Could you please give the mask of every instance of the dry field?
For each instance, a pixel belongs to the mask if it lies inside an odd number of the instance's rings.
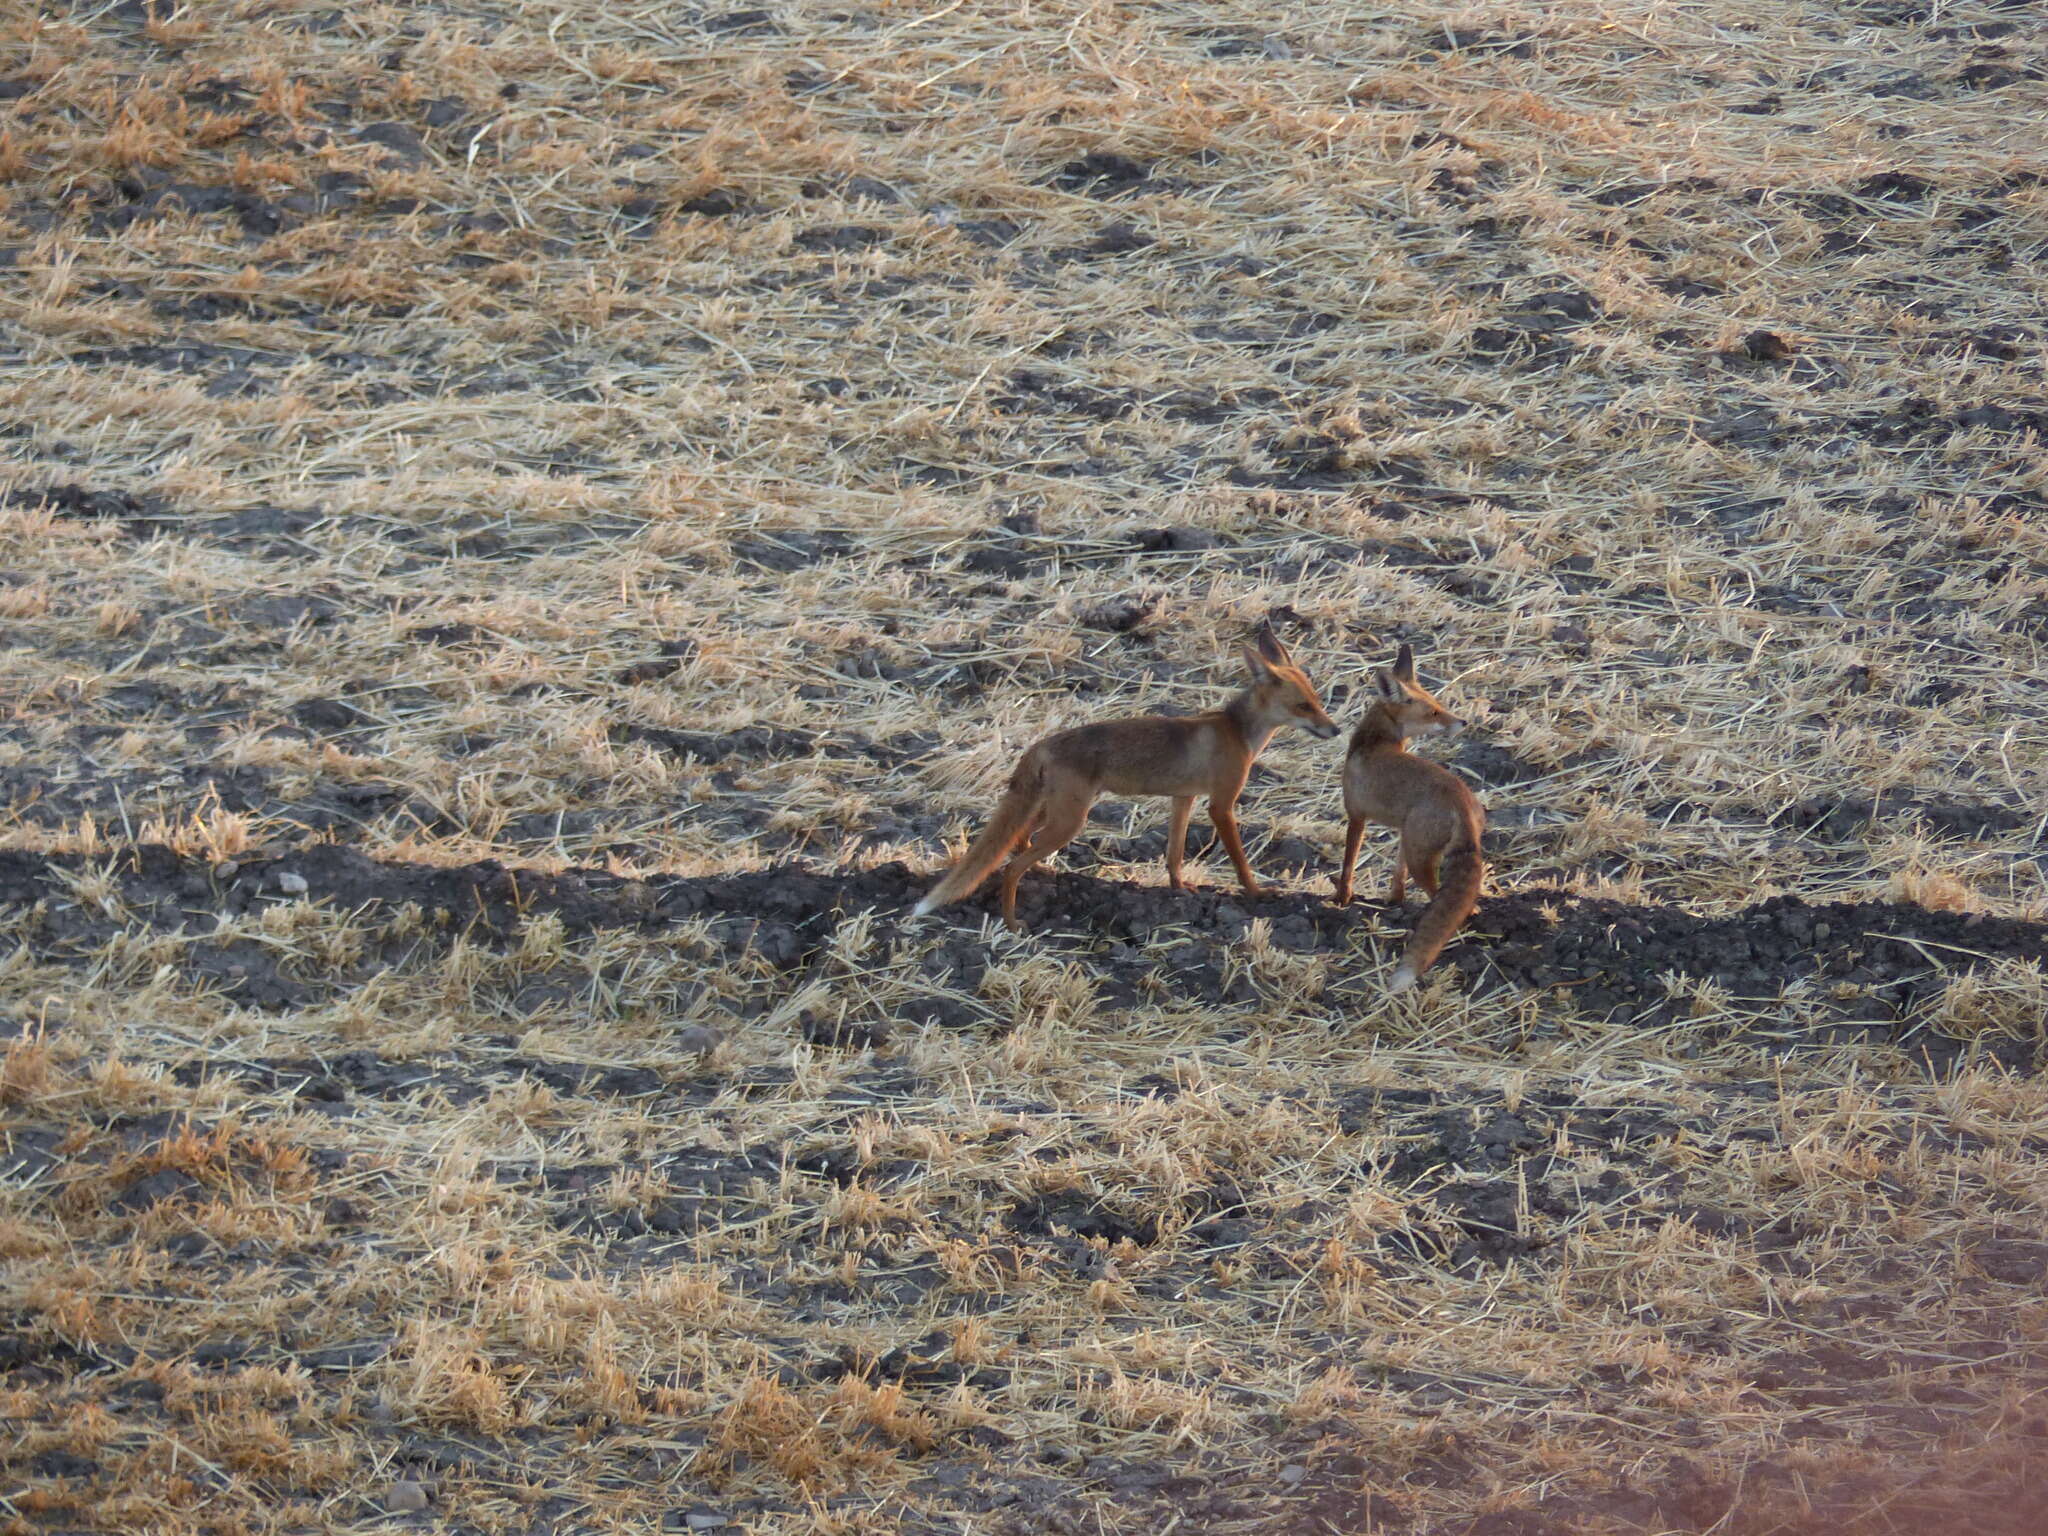
[[[1199,5],[1190,0],[812,0],[725,12],[619,1],[3,3],[0,40],[0,1531],[1018,1533],[2030,1533],[2048,1508],[2048,683],[2048,17],[2009,0],[1615,0],[1600,4]],[[1001,933],[982,900],[915,922],[906,908],[987,811],[1011,756],[1043,730],[1130,709],[1203,709],[1235,683],[1239,640],[1269,620],[1349,722],[1374,664],[1403,639],[1474,732],[1445,751],[1490,803],[1491,895],[1418,999],[1380,990],[1414,909],[1330,908],[1341,742],[1281,741],[1247,792],[1246,838],[1274,893],[1245,900],[1198,817],[1194,893],[1164,890],[1162,803],[1113,803],[1024,897],[1033,935]]]

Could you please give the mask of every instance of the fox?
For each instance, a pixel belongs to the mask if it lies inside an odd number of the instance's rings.
[[[1243,850],[1234,809],[1255,760],[1281,728],[1298,727],[1323,740],[1334,737],[1340,728],[1326,713],[1308,677],[1269,629],[1241,652],[1250,675],[1249,685],[1216,710],[1186,718],[1151,716],[1113,719],[1056,732],[1039,740],[1022,755],[986,828],[963,856],[913,910],[918,917],[973,894],[1007,857],[1001,885],[1002,918],[1011,931],[1023,931],[1016,914],[1016,892],[1023,876],[1079,833],[1093,804],[1103,794],[1172,797],[1165,857],[1170,886],[1185,891],[1182,874],[1186,830],[1196,798],[1207,795],[1210,816],[1248,896],[1264,891]]]
[[[1392,993],[1411,990],[1476,906],[1485,868],[1480,847],[1486,814],[1470,788],[1454,772],[1407,750],[1407,738],[1435,732],[1454,733],[1464,724],[1415,681],[1412,646],[1402,644],[1392,664],[1374,673],[1372,705],[1349,739],[1342,780],[1343,800],[1348,820],[1345,849],[1333,899],[1339,906],[1351,902],[1354,871],[1366,823],[1375,822],[1400,832],[1389,899],[1397,907],[1404,901],[1409,874],[1430,898],[1387,985]]]

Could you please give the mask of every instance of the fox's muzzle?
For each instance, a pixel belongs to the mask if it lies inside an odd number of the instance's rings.
[[[1310,722],[1307,727],[1317,738],[1328,739],[1337,735],[1340,728],[1334,721],[1324,719],[1318,722]]]

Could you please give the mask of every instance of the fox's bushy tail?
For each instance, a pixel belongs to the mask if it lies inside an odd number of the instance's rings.
[[[1467,842],[1450,850],[1443,858],[1437,892],[1421,914],[1402,960],[1390,979],[1389,987],[1397,992],[1416,986],[1417,978],[1430,966],[1476,906],[1483,878],[1484,864],[1477,843]]]
[[[986,827],[964,855],[914,909],[914,915],[925,915],[944,905],[971,895],[1034,828],[1044,797],[1042,768],[1029,754],[1015,772]]]

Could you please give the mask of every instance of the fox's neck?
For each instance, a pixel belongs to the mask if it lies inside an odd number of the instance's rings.
[[[1253,691],[1245,690],[1234,696],[1218,712],[1244,739],[1252,757],[1258,757],[1279,727],[1279,722],[1265,718],[1258,709]]]
[[[1350,748],[1357,752],[1406,752],[1406,736],[1389,709],[1384,704],[1374,704],[1354,732]]]

